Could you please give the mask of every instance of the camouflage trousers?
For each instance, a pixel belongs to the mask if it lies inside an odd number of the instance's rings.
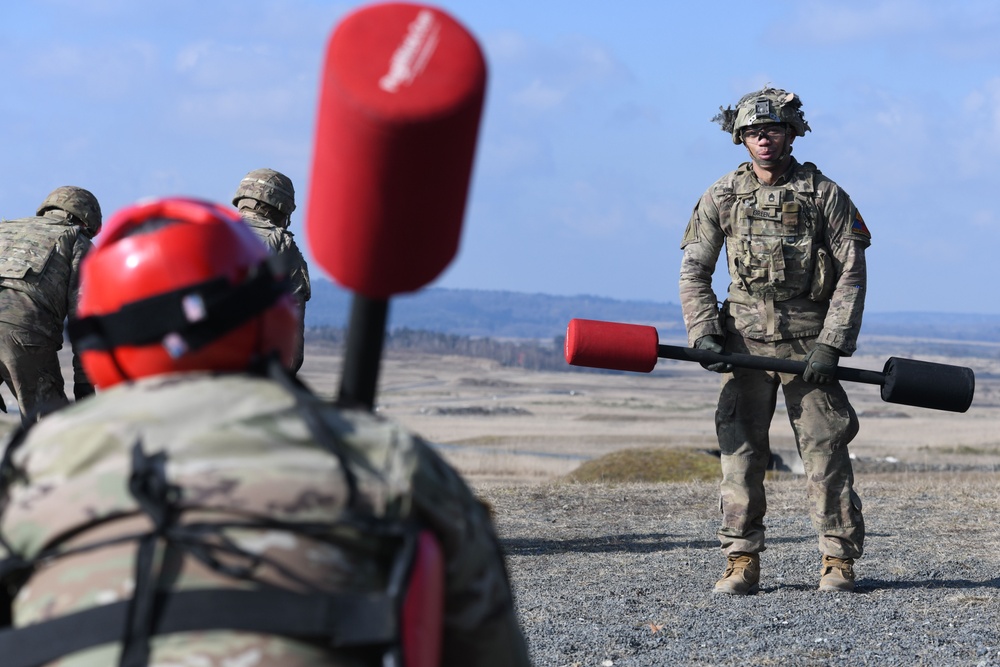
[[[840,382],[823,385],[806,383],[801,376],[738,368],[724,378],[716,416],[716,428],[721,451],[721,503],[722,524],[718,532],[722,548],[726,555],[737,552],[757,553],[764,550],[766,500],[764,484],[765,472],[770,459],[769,429],[775,411],[778,386],[782,389],[789,419],[804,467],[812,523],[819,536],[819,549],[823,554],[840,558],[858,558],[863,553],[864,529],[861,502],[854,490],[854,477],[847,444],[858,434],[858,419]],[[816,339],[794,339],[769,343],[748,339],[729,333],[726,348],[731,352],[803,361]]]
[[[0,380],[6,383],[17,399],[22,424],[28,424],[37,410],[60,407],[68,403],[64,387],[64,381],[58,357],[58,348],[47,336],[0,321]]]

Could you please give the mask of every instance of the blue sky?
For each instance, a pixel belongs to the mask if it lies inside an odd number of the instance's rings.
[[[745,152],[709,121],[719,108],[766,83],[798,92],[813,132],[795,142],[796,157],[814,162],[853,196],[874,236],[869,255],[869,311],[1000,313],[991,271],[1000,261],[1000,178],[1000,3],[989,0],[946,3],[917,0],[674,3],[664,1],[448,0],[436,3],[465,24],[481,43],[490,68],[487,99],[460,253],[436,286],[677,302],[678,244],[692,207],[709,184],[744,160]],[[68,183],[88,187],[99,197],[106,215],[141,197],[183,193],[227,202],[245,172],[264,165],[288,173],[300,194],[291,229],[302,232],[319,74],[326,39],[343,15],[367,3],[251,0],[43,1],[4,4],[0,12],[0,51],[4,82],[0,105],[0,217],[28,216],[51,189]]]

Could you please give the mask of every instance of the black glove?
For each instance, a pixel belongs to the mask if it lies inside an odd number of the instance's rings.
[[[78,401],[95,393],[94,387],[89,382],[75,382],[73,390],[74,398]]]
[[[715,335],[706,335],[697,339],[694,348],[718,353],[722,353],[724,350],[723,344],[724,340],[721,336]],[[722,361],[717,362],[700,362],[703,368],[718,373],[726,373],[733,371],[733,364]]]
[[[840,355],[839,351],[834,347],[824,344],[817,344],[815,348],[809,352],[805,359],[806,368],[802,376],[806,382],[817,384],[828,384],[836,380],[835,375]]]

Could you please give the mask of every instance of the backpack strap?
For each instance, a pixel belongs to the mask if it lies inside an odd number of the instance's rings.
[[[132,452],[132,469],[128,483],[128,488],[144,513],[150,517],[154,529],[139,538],[134,571],[135,586],[133,595],[126,605],[127,612],[124,632],[121,636],[122,646],[119,667],[144,667],[148,662],[150,648],[149,639],[156,631],[157,618],[160,614],[155,604],[157,598],[156,589],[163,572],[154,564],[157,545],[174,525],[179,514],[176,502],[180,499],[180,489],[168,481],[166,475],[166,453],[161,451],[147,456],[143,451],[140,442],[135,442]],[[165,548],[170,549],[170,541]]]
[[[333,648],[388,646],[399,640],[398,600],[384,593],[364,594],[338,593],[334,595],[303,594],[280,590],[197,589],[154,595],[153,605],[157,610],[155,621],[150,628],[152,635],[211,630],[227,630],[271,634],[320,643]],[[0,631],[0,653],[4,667],[37,667],[74,652],[109,643],[119,642],[134,624],[130,620],[132,601],[123,601],[89,609],[20,628]],[[122,659],[126,659],[127,645],[122,646]]]

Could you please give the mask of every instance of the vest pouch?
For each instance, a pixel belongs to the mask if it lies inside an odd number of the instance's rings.
[[[817,302],[829,300],[835,288],[835,280],[833,263],[828,250],[823,245],[817,247],[812,280],[809,295],[810,300]]]
[[[51,238],[44,238],[40,240],[26,233],[23,237],[14,239],[0,247],[0,279],[24,280],[29,274],[41,275],[45,268],[51,255],[56,251]]]
[[[781,222],[788,228],[794,228],[798,225],[801,206],[796,202],[783,202],[781,209]]]

